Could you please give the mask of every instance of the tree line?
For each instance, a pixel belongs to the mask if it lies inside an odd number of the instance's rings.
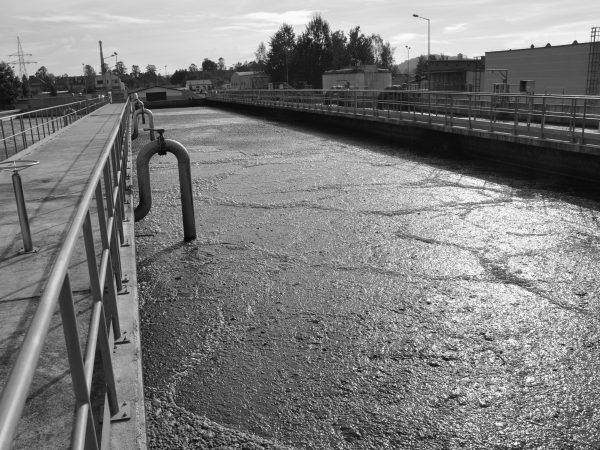
[[[394,49],[377,34],[365,35],[358,26],[350,29],[347,36],[342,30],[332,31],[327,21],[317,13],[307,25],[303,33],[296,37],[292,27],[284,23],[270,39],[268,51],[262,42],[255,53],[257,62],[275,82],[286,82],[295,87],[305,87],[322,88],[322,74],[328,70],[335,70],[351,66],[368,65],[375,65],[380,68],[392,69],[394,61],[393,55]]]
[[[205,58],[200,66],[191,63],[187,69],[178,69],[169,77],[159,73],[156,65],[149,64],[143,69],[137,65],[132,65],[130,71],[123,61],[117,61],[113,69],[104,62],[104,69],[113,73],[131,90],[158,84],[172,84],[184,86],[187,80],[200,79],[211,79],[214,86],[218,87],[228,82],[232,72],[255,71],[265,71],[274,83],[286,83],[297,88],[311,87],[322,88],[322,74],[326,71],[361,65],[371,65],[390,70],[394,68],[393,48],[377,34],[365,35],[359,26],[352,27],[347,34],[340,30],[332,31],[329,24],[320,14],[316,14],[309,22],[301,34],[296,35],[292,26],[284,23],[270,38],[268,46],[261,42],[254,55],[255,61],[239,62],[227,68],[222,57],[215,61]],[[0,106],[12,106],[16,97],[29,97],[28,79],[17,77],[9,64],[0,61]],[[36,71],[35,75],[42,83],[46,91],[53,95],[65,84],[62,79],[68,75],[55,76],[43,66]],[[86,80],[84,93],[96,93],[95,78],[97,74],[92,65],[84,65],[82,74]],[[424,61],[418,61],[417,72],[422,71]]]

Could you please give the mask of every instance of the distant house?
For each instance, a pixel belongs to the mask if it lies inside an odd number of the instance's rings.
[[[186,80],[186,87],[187,89],[196,93],[204,93],[212,90],[212,80]]]
[[[263,72],[234,72],[231,77],[230,85],[230,89],[234,90],[253,89],[267,89],[270,79],[268,75]]]
[[[130,92],[132,94],[137,94],[139,99],[143,102],[148,101],[174,100],[179,99],[186,98],[185,95],[187,90],[184,88],[174,88],[163,86],[154,86],[152,87],[144,88],[140,89]]]
[[[384,69],[379,69],[374,65],[366,65],[362,66],[352,67],[343,69],[326,71],[322,76],[322,81],[323,89],[342,88],[357,89],[382,90],[392,84],[392,75],[390,70]]]

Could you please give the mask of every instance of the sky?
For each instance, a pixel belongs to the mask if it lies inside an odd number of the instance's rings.
[[[227,67],[239,62],[252,61],[260,43],[264,42],[268,50],[270,37],[285,23],[291,25],[299,36],[313,16],[318,13],[329,23],[331,31],[342,30],[347,35],[351,28],[359,26],[365,35],[378,34],[395,48],[394,57],[397,64],[427,52],[428,33],[427,20],[415,18],[413,14],[429,19],[431,53],[451,56],[461,53],[468,57],[483,56],[488,51],[524,48],[535,46],[571,44],[574,40],[589,43],[592,26],[600,27],[600,0],[587,0],[574,2],[550,0],[423,0],[417,2],[401,0],[234,0],[149,0],[95,1],[85,0],[28,0],[24,1],[3,1],[0,7],[0,62],[17,61],[17,35],[20,39],[26,61],[33,61],[25,67],[30,75],[43,65],[54,75],[80,75],[84,64],[92,65],[98,73],[100,67],[99,40],[107,63],[113,67],[118,59],[130,70],[132,65],[139,65],[143,72],[148,63],[155,65],[161,74],[170,74],[193,63],[200,67],[205,57],[215,62],[222,57]],[[108,57],[116,51],[117,57]]]

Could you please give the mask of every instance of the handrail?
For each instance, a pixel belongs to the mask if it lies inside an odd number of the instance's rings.
[[[457,132],[458,128],[492,134],[510,134],[521,137],[539,139],[550,139],[583,146],[600,147],[600,96],[566,95],[538,95],[523,93],[496,93],[414,90],[324,90],[227,90],[212,94],[208,99],[274,108],[298,110],[323,114],[371,118],[382,121],[424,123],[431,127],[439,127]]]
[[[111,100],[107,97],[99,97],[94,99],[88,99],[7,116],[0,117],[0,141],[4,151],[0,156],[0,160],[6,159],[42,139],[106,104]]]
[[[91,175],[71,224],[57,256],[18,355],[0,397],[0,449],[10,448],[20,419],[56,306],[59,301],[77,407],[72,439],[72,448],[98,448],[92,417],[92,406],[90,400],[91,379],[97,345],[101,351],[111,415],[118,411],[108,334],[112,325],[114,337],[118,339],[120,331],[116,303],[117,292],[121,287],[119,241],[123,242],[122,221],[124,217],[123,201],[128,153],[130,146],[130,103],[127,101]],[[85,357],[82,356],[69,276],[69,266],[79,235],[83,230],[92,296],[94,302]],[[102,245],[101,261],[98,265],[93,239],[90,212],[95,206],[98,215]]]

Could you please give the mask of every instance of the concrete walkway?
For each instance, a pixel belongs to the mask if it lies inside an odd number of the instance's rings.
[[[35,253],[21,254],[23,246],[10,172],[2,172],[0,178],[0,298],[0,387],[5,384],[58,252],[68,231],[92,171],[112,131],[118,123],[123,104],[109,104],[10,159],[38,160],[39,164],[21,172],[22,180]],[[64,448],[69,445],[75,402],[60,316],[57,309],[53,319],[16,438],[15,448]],[[126,400],[131,406],[132,419],[113,426],[113,437],[120,442],[119,448],[134,448],[145,447],[144,402],[135,402],[136,398],[143,398],[137,329],[137,299],[132,222],[128,222],[125,232],[131,247],[123,247],[122,264],[131,284],[128,295],[119,296],[119,310],[122,330],[126,331],[130,344],[117,346],[114,355],[119,401]],[[82,237],[71,260],[70,276],[79,323],[80,341],[85,345],[92,304]],[[132,216],[131,211],[126,211],[126,215]]]

